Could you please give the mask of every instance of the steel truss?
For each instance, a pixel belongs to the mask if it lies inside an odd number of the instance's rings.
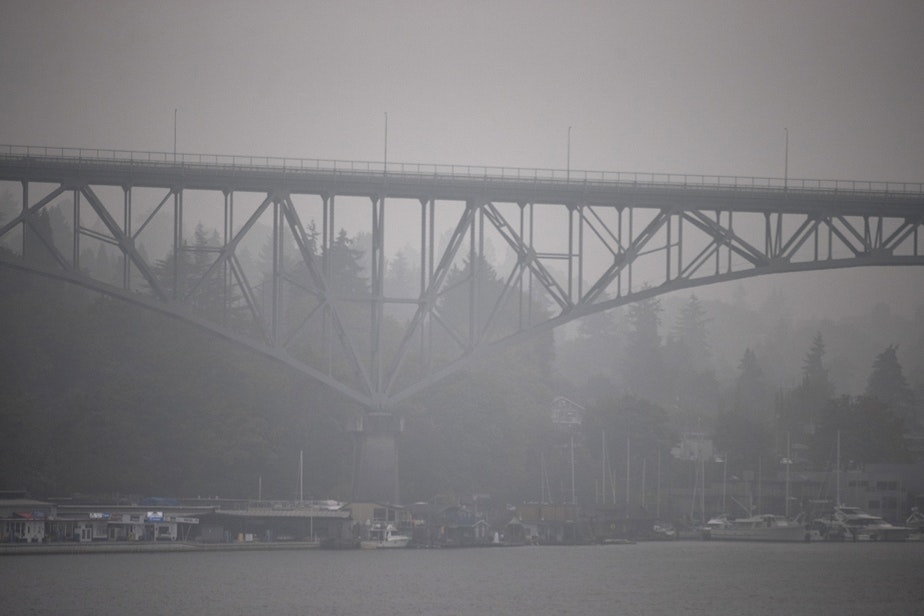
[[[924,265],[924,193],[923,186],[694,176],[644,176],[514,169],[423,167],[419,165],[302,161],[121,152],[66,152],[7,147],[0,157],[0,189],[13,187],[17,211],[0,213],[0,264],[55,277],[190,321],[269,356],[327,384],[372,411],[388,411],[492,349],[548,330],[583,316],[670,291],[766,274],[862,266]],[[363,287],[346,286],[340,276],[338,221],[341,214],[354,215],[359,202],[370,238]],[[416,237],[416,283],[411,291],[390,286],[387,271],[395,231]],[[219,222],[208,241],[192,241],[192,199],[211,198],[210,216]],[[66,237],[50,237],[40,214],[61,205],[69,213]],[[86,264],[88,245],[120,264],[104,275]],[[170,244],[155,257],[145,241],[169,220]],[[269,256],[257,270],[244,247],[258,241]],[[512,258],[490,260],[500,246]],[[141,191],[148,200],[142,212],[135,211]]]

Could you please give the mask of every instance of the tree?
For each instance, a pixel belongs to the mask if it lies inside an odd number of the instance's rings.
[[[707,324],[709,320],[706,315],[705,308],[694,293],[683,306],[669,338],[668,344],[672,349],[672,355],[678,358],[683,363],[702,366],[709,358],[711,354]]]
[[[910,425],[915,419],[915,397],[904,376],[902,368],[897,358],[897,345],[890,345],[876,357],[865,392],[866,396],[877,399],[883,403],[897,415]]]
[[[840,434],[841,461],[846,466],[859,466],[874,463],[901,463],[911,461],[904,437],[904,422],[883,403],[875,398],[865,396],[853,397],[845,395],[835,399],[831,399],[820,414],[817,428],[812,436],[810,454],[814,462],[821,467],[832,463],[832,446]]]
[[[763,373],[753,350],[747,347],[739,364],[739,374],[736,380],[733,405],[730,410],[720,413],[717,419],[715,431],[715,442],[717,449],[727,455],[743,468],[757,469],[759,459],[768,457],[772,449],[772,434],[770,422],[766,412],[769,407],[766,385],[763,380]]]
[[[648,298],[632,303],[628,310],[629,329],[624,367],[628,389],[631,393],[656,402],[664,391],[662,347],[659,331],[663,309],[658,298]]]
[[[682,308],[680,313],[664,347],[664,372],[661,388],[670,394],[670,400],[676,401],[679,408],[698,417],[713,417],[719,406],[718,384],[713,371],[710,359],[711,354],[708,331],[706,325],[709,320],[701,303],[695,295],[691,295]]]
[[[778,399],[777,416],[781,433],[787,433],[798,439],[811,432],[813,424],[817,422],[820,414],[834,394],[834,388],[828,377],[828,372],[824,365],[825,345],[821,334],[817,333],[803,363],[803,374],[801,384],[791,391],[783,393]]]
[[[335,240],[322,256],[325,270],[330,272],[329,289],[335,291],[344,297],[366,296],[369,292],[369,283],[367,278],[363,276],[363,251],[354,247],[355,241],[348,236],[345,230],[341,229]]]
[[[763,371],[757,359],[755,352],[747,347],[739,364],[739,373],[735,383],[735,388],[733,408],[736,412],[744,416],[760,421],[768,419],[767,415],[770,405],[767,387],[763,377]]]
[[[714,438],[716,448],[735,461],[736,466],[747,469],[757,469],[760,459],[767,460],[772,449],[772,433],[768,426],[754,417],[734,410],[720,413],[716,423]]]
[[[834,394],[834,388],[829,379],[828,370],[824,367],[823,360],[825,353],[825,347],[822,335],[819,331],[813,339],[812,346],[803,363],[803,378],[802,385],[806,390],[808,395],[815,401],[826,401]]]

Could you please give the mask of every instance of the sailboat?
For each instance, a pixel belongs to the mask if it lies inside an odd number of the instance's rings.
[[[912,527],[893,525],[880,516],[871,514],[858,507],[845,505],[841,500],[840,487],[840,431],[838,431],[836,442],[835,485],[835,504],[832,508],[812,521],[811,528],[822,538],[829,541],[903,541],[909,538],[913,531]]]

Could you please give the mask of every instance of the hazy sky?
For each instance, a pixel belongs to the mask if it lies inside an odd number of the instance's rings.
[[[565,168],[571,126],[571,169],[783,176],[787,127],[790,177],[924,182],[924,1],[908,1],[532,2],[506,0],[450,2],[108,1],[65,2],[4,0],[0,31],[0,144],[15,144],[172,151],[176,108],[178,151],[381,161],[384,151],[384,115],[388,112],[388,159],[394,161]],[[884,299],[906,314],[924,300],[924,268],[831,273],[772,279],[772,285],[805,287],[807,313],[844,306],[860,309]],[[756,295],[768,281],[748,282]]]

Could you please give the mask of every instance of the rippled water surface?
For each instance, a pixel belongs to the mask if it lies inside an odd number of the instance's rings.
[[[697,542],[693,541],[610,546],[493,548],[489,549],[342,551],[276,551],[0,556],[0,614],[193,614],[197,615],[278,614],[335,615],[373,614],[377,616],[434,615],[482,615],[717,614],[769,616],[784,615],[917,614],[924,605],[924,544],[772,544]]]

